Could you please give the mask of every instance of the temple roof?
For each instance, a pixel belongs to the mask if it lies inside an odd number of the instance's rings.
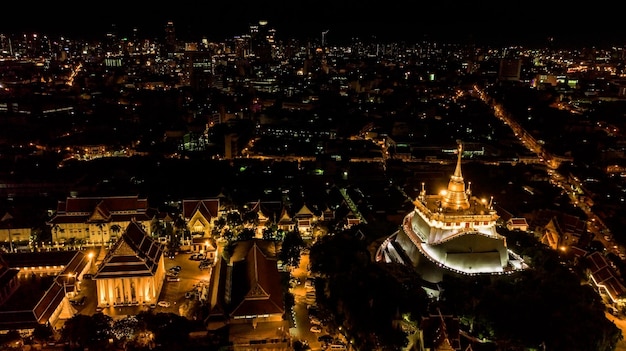
[[[261,315],[274,314],[282,314],[284,311],[284,305],[282,292],[280,286],[280,276],[278,272],[275,258],[269,258],[265,254],[258,246],[256,241],[253,241],[252,246],[247,253],[245,260],[239,262],[234,265],[233,279],[233,302],[237,304],[231,313],[231,316]]]
[[[22,277],[18,277],[19,269],[15,268],[10,268],[0,276],[0,286],[10,291],[8,284],[10,280],[19,279],[19,283],[5,301],[0,304],[0,330],[12,330],[26,328],[32,328],[39,324],[44,324],[50,320],[58,306],[62,302],[65,295],[65,289],[73,290],[77,280],[75,275],[83,270],[90,260],[84,251],[62,251],[60,252],[38,252],[15,254],[3,254],[0,258],[6,258],[4,264],[9,267],[39,267],[42,257],[49,260],[48,265],[57,265],[63,268],[59,274],[51,279],[47,276],[32,273]]]
[[[147,199],[136,196],[114,196],[112,197],[69,197],[64,201],[59,201],[57,204],[56,214],[48,221],[48,224],[66,223],[97,222],[128,221],[132,219],[141,220],[149,220],[151,215],[148,210],[148,206]]]
[[[218,217],[218,215],[220,200],[216,198],[215,199],[195,200],[183,200],[183,206],[182,210],[183,217],[188,219],[192,217],[195,213],[200,212],[204,218],[209,219]]]
[[[104,260],[93,279],[110,278],[117,278],[127,276],[153,276],[156,272],[165,247],[146,234],[144,230],[138,222],[131,222],[124,232],[110,250]]]

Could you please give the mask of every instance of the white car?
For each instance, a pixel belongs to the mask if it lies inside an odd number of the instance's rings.
[[[316,325],[315,325],[310,328],[310,330],[311,332],[316,333],[321,333],[321,331],[322,331],[320,327]]]
[[[165,307],[166,308],[171,306],[171,302],[162,300],[158,302],[157,305],[161,307]]]
[[[310,323],[313,325],[321,326],[322,323],[321,322],[318,318],[314,317],[310,317]]]

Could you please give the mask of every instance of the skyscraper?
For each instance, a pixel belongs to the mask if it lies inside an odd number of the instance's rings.
[[[165,49],[167,53],[171,53],[176,52],[177,49],[176,36],[174,24],[172,21],[168,21],[166,25],[165,30],[165,45],[166,45]]]

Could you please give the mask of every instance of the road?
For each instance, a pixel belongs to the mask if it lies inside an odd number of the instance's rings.
[[[317,340],[318,334],[310,332],[310,328],[311,326],[307,307],[305,282],[308,275],[307,267],[309,263],[309,255],[303,253],[301,256],[300,265],[291,272],[292,276],[298,278],[302,282],[290,290],[294,294],[295,304],[294,308],[296,325],[295,328],[291,328],[290,333],[294,339],[305,341],[307,341],[312,351],[322,350],[322,344]]]

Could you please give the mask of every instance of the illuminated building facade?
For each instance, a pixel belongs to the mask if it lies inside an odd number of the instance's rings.
[[[193,199],[184,199],[182,205],[182,216],[185,220],[187,227],[190,231],[192,236],[195,237],[210,238],[214,223],[220,214],[220,202],[218,198],[197,200]]]
[[[47,223],[51,228],[54,242],[64,242],[72,238],[90,243],[106,243],[117,239],[117,234],[127,227],[130,221],[140,223],[149,233],[154,214],[150,213],[147,199],[136,196],[115,196],[111,197],[69,197],[64,201],[59,201],[54,215]]]
[[[142,304],[155,303],[158,298],[165,279],[164,246],[146,234],[140,224],[132,221],[118,240],[109,251],[93,278],[96,282],[98,302],[99,306],[130,306]]]
[[[424,280],[435,283],[440,282],[445,272],[462,275],[497,274],[509,273],[525,268],[522,260],[507,248],[506,238],[496,232],[496,222],[499,217],[492,207],[492,202],[472,196],[469,187],[466,189],[461,170],[462,145],[459,144],[456,168],[449,182],[447,189],[436,195],[427,195],[422,184],[422,189],[418,197],[414,202],[414,210],[405,216],[399,230],[390,236],[378,250],[376,261],[397,262],[413,265]]]

